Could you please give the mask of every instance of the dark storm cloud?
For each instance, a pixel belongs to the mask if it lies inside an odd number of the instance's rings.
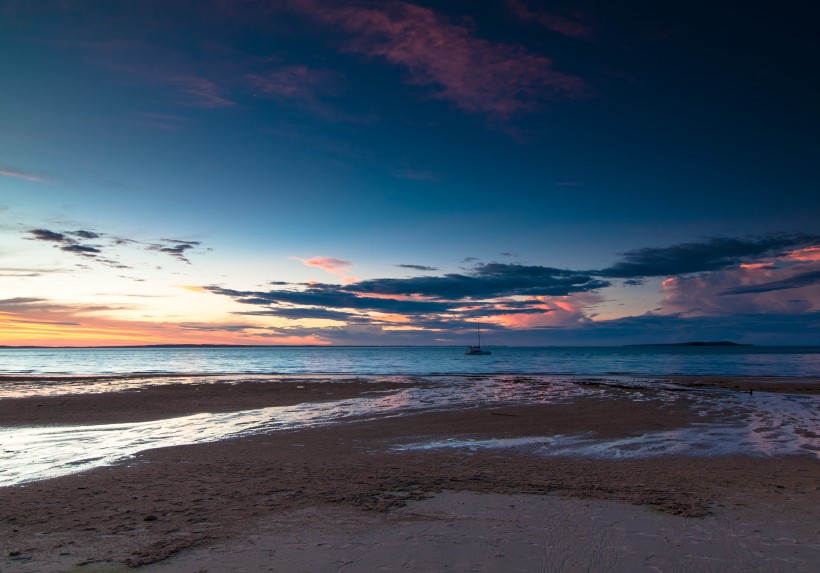
[[[820,243],[820,235],[796,234],[778,234],[766,236],[743,238],[713,238],[700,242],[684,243],[667,247],[651,247],[639,249],[625,253],[622,260],[610,267],[593,273],[599,276],[617,278],[634,278],[658,276],[670,276],[691,273],[717,270],[778,252],[787,249],[812,245]]]
[[[366,280],[347,286],[348,290],[356,292],[386,295],[418,295],[449,300],[493,298],[520,295],[563,296],[573,293],[600,289],[609,286],[609,282],[594,278],[587,274],[569,270],[546,267],[496,263],[478,264],[469,274],[452,273],[437,277],[415,277],[403,279],[387,278]]]
[[[411,264],[398,264],[397,267],[405,268],[414,270],[423,271],[434,271],[439,270],[435,267],[428,266]]]
[[[800,288],[813,285],[820,283],[820,271],[813,271],[784,279],[761,284],[739,287],[727,290],[721,293],[723,295],[736,295],[754,293],[761,293],[782,290]]]

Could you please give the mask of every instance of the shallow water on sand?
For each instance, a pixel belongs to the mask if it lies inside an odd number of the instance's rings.
[[[449,440],[401,445],[397,449],[482,448],[513,448],[544,456],[585,456],[609,458],[667,455],[721,455],[725,454],[776,455],[805,454],[820,458],[820,397],[759,392],[750,394],[721,390],[684,390],[673,385],[651,380],[631,381],[632,389],[623,392],[624,378],[591,385],[579,384],[568,378],[499,376],[495,377],[436,377],[428,384],[387,391],[374,391],[363,397],[339,401],[316,402],[227,413],[205,413],[149,422],[79,426],[51,426],[0,428],[0,486],[14,485],[127,461],[140,451],[161,447],[209,442],[247,435],[341,423],[349,420],[411,414],[424,411],[472,408],[490,406],[554,403],[583,396],[628,398],[635,401],[658,400],[669,402],[684,399],[695,402],[698,413],[716,422],[703,423],[673,431],[657,432],[613,440],[597,439],[588,435],[549,436],[503,440]]]

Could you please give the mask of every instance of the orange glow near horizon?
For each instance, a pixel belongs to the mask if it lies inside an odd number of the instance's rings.
[[[272,332],[262,335],[251,332],[219,332],[220,325],[206,325],[214,331],[186,329],[183,325],[168,323],[155,324],[94,317],[84,317],[79,321],[46,320],[30,318],[17,313],[2,312],[0,316],[0,344],[12,346],[108,346],[164,344],[226,344],[249,345],[326,345],[330,343],[315,336],[293,336]]]

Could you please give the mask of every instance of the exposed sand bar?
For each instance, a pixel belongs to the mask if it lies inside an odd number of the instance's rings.
[[[637,563],[662,569],[721,570],[716,564],[735,565],[734,570],[811,571],[818,561],[816,528],[820,518],[820,460],[813,449],[789,456],[706,455],[695,447],[678,455],[544,455],[543,444],[528,445],[527,440],[579,435],[598,444],[622,444],[648,434],[666,436],[706,433],[731,412],[708,405],[725,403],[742,418],[756,413],[755,404],[804,403],[813,396],[749,394],[732,390],[679,391],[599,386],[600,381],[580,381],[574,394],[557,383],[511,377],[503,383],[485,384],[498,398],[425,409],[405,409],[313,427],[275,431],[208,443],[148,450],[121,464],[20,486],[0,488],[0,569],[24,572],[67,570],[78,563],[101,562],[139,566],[155,563],[156,571],[239,571],[338,570],[341,561],[350,561],[347,570],[436,570],[431,562],[479,570],[571,570],[578,559],[591,566],[591,558],[612,566],[591,569],[629,571]],[[226,412],[269,403],[365,398],[375,391],[389,397],[410,387],[422,397],[434,381],[339,382],[292,380],[278,386],[233,387],[182,385],[163,395],[157,387],[142,391],[71,397],[83,423],[124,421],[110,415],[120,400],[134,400],[121,410],[139,420],[157,420],[152,408],[181,414],[214,402]],[[36,406],[37,397],[0,401],[7,424],[66,423],[56,412],[67,405]],[[773,419],[758,433],[751,427],[749,439],[781,440],[782,420]],[[709,546],[709,561],[679,561],[698,547]],[[524,441],[521,447],[484,447],[479,445],[503,440]],[[515,401],[516,392],[545,398],[540,404]],[[213,392],[205,402],[196,402],[198,392]],[[453,442],[455,447],[410,447]],[[397,550],[404,560],[390,561]]]

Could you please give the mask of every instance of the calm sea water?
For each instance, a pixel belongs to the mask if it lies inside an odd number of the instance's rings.
[[[402,375],[504,373],[600,375],[611,374],[779,376],[820,376],[820,347],[756,347],[495,347],[490,356],[465,356],[461,347],[255,347],[233,348],[182,348],[0,349],[0,374],[67,375],[96,374],[166,373],[195,374],[274,373],[278,374],[333,373]]]

